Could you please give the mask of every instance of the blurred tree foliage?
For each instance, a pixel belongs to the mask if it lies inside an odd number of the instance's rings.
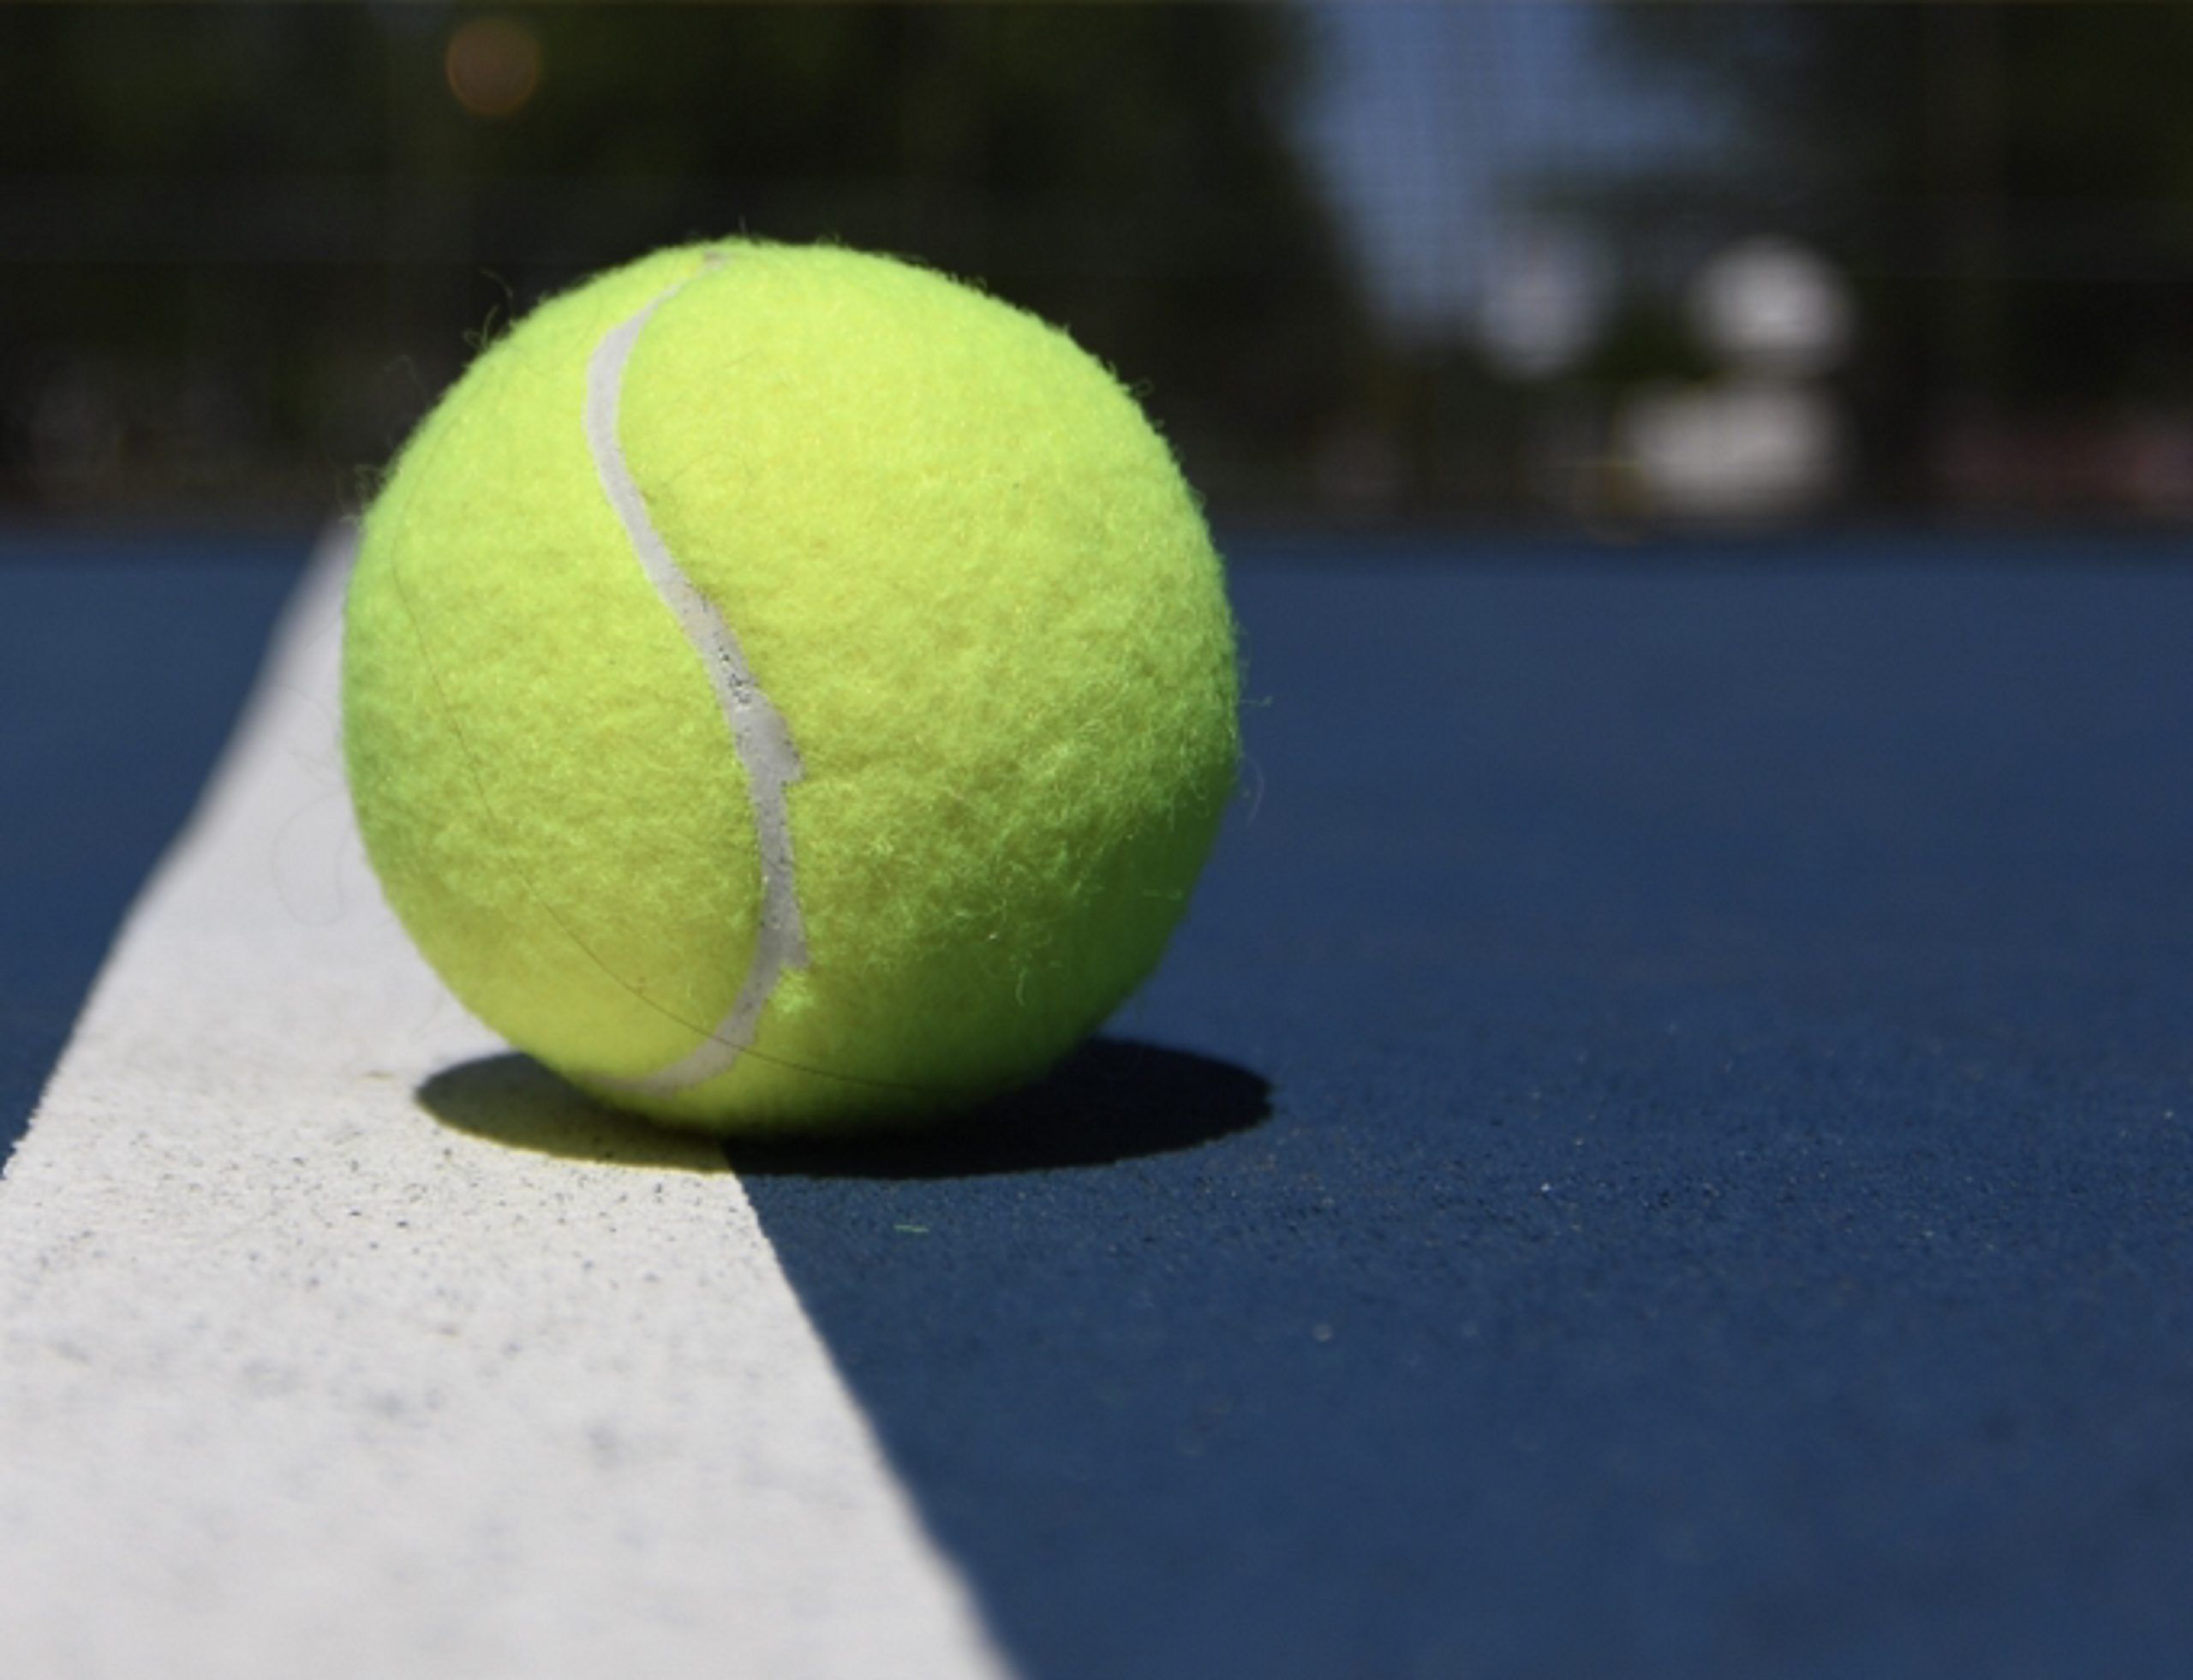
[[[1864,328],[1848,383],[1870,455],[1868,477],[1890,499],[1917,499],[1927,437],[1941,424],[1980,415],[2074,423],[2131,405],[2193,406],[2193,103],[2185,88],[2193,57],[2193,6],[2089,1],[2060,4],[1659,5],[1608,9],[1606,41],[1629,64],[1690,93],[1705,119],[1725,124],[1742,142],[1699,164],[1599,185],[1594,206],[1674,269],[1719,238],[1767,229],[1797,235],[1832,254],[1853,278]]]
[[[537,54],[538,85],[506,115],[481,116],[455,98],[445,55],[472,12],[439,5],[16,7],[0,10],[0,201],[9,232],[0,319],[0,459],[17,494],[94,497],[137,481],[238,496],[270,493],[281,468],[317,485],[384,452],[487,324],[590,269],[669,241],[735,231],[893,250],[970,277],[1056,320],[1138,386],[1206,483],[1282,499],[1298,483],[1369,332],[1342,248],[1290,140],[1289,112],[1308,66],[1297,16],[1268,7],[557,5],[499,9]],[[190,476],[168,470],[210,436],[230,440]]]

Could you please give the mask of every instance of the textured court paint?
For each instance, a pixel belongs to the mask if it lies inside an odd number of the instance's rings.
[[[1992,576],[1987,545],[1916,551],[1952,570],[1903,573],[1892,543],[1625,573],[1620,551],[1472,548],[1391,569],[1344,548],[1273,573],[1240,546],[1235,589],[1249,659],[1248,790],[1168,968],[1121,1028],[1270,1079],[1272,1117],[1197,1146],[1096,1165],[1086,1150],[959,1179],[848,1162],[839,1177],[745,1169],[763,1225],[896,1462],[1029,1671],[1053,1677],[2183,1677],[2193,1641],[2193,598],[2188,570],[2106,571],[2123,549],[2072,543]],[[1168,1113],[1186,1136],[1228,1087],[1169,1060],[1120,1075],[1119,1114]]]
[[[132,915],[0,1193],[0,1648],[9,1676],[290,1677],[303,1674],[517,1677],[669,1674],[988,1676],[995,1665],[955,1576],[926,1544],[783,1280],[736,1181],[703,1145],[634,1127],[565,1096],[515,1093],[537,1128],[527,1150],[447,1128],[419,1103],[414,1085],[492,1047],[419,965],[374,894],[349,822],[333,729],[339,578],[324,571],[303,595],[209,799]]]
[[[1747,550],[1310,546],[1236,551],[1252,672],[1249,792],[1170,969],[1120,1026],[1181,1050],[1109,1047],[1093,1111],[1042,1150],[1025,1127],[989,1157],[870,1181],[747,1175],[745,1185],[896,1460],[1033,1672],[1759,1676],[2182,1676],[2193,1569],[2187,1069],[2193,583],[2155,543],[1871,540]],[[494,1157],[467,1148],[388,1181],[379,1111],[335,1145],[304,1112],[306,1150],[265,1149],[262,1203],[141,1194],[105,1209],[45,1288],[110,1268],[115,1247],[175,1232],[188,1282],[146,1274],[81,1316],[146,1330],[221,1265],[254,1309],[292,1300],[266,1237],[290,1227],[404,1259],[413,1186]],[[633,1158],[634,1134],[601,1132],[399,980],[384,1000],[423,1064],[446,1047],[429,1099],[482,1130]],[[69,1423],[115,1424],[122,1471],[189,1457],[192,1421],[97,1340],[78,1382],[128,1393],[37,1421],[74,1474],[103,1446]],[[214,1587],[194,1638],[235,1636],[225,1576],[143,1581],[144,1550],[177,1526],[154,1510],[146,1534],[63,1563],[61,1601],[104,1625]],[[179,1044],[145,1067],[146,1110],[208,1112],[296,1077],[296,1046],[206,1066]],[[332,787],[286,815],[260,862],[301,919],[332,910]],[[122,600],[77,595],[145,655],[210,599],[152,579]],[[353,1370],[385,1432],[361,1449],[409,1466],[441,1414]],[[594,1315],[613,1325],[658,1285],[608,1290],[576,1270],[564,1354]],[[295,1533],[275,1581],[381,1522],[372,1506]],[[291,1185],[296,1153],[355,1158],[365,1201]],[[210,1411],[221,1439],[294,1406],[272,1360],[240,1419]],[[132,710],[109,688],[81,720],[83,778]],[[100,1151],[125,1175],[188,1140],[121,1127]],[[266,1329],[321,1362],[329,1317],[284,1310]],[[19,760],[88,810],[128,792],[70,780],[31,750]],[[560,1174],[541,1174],[546,1251],[567,1267]],[[171,1345],[194,1396],[210,1330],[184,1320]],[[358,952],[346,989],[409,966],[395,942]],[[227,704],[212,683],[144,691],[175,706]],[[331,1605],[371,1609],[368,1575],[325,1585]],[[607,1601],[595,1578],[571,1572],[565,1616]],[[19,1604],[27,1551],[11,1545],[0,1602]],[[236,960],[174,984],[185,1000]]]
[[[307,540],[150,541],[27,535],[0,539],[0,1169],[21,1133],[130,900],[190,807],[236,710],[274,612],[293,582]]]

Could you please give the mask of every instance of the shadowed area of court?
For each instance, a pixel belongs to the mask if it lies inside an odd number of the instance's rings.
[[[1080,1047],[1041,1082],[1005,1098],[923,1126],[846,1135],[726,1140],[656,1126],[603,1107],[522,1055],[487,1056],[443,1070],[422,1084],[418,1094],[422,1108],[456,1129],[516,1147],[603,1163],[721,1170],[727,1163],[745,1177],[774,1175],[892,1179],[955,1178],[1100,1166],[1144,1156],[1186,1150],[1256,1124],[1270,1112],[1265,1081],[1248,1071],[1193,1053],[1126,1039],[1101,1037]]]
[[[733,1148],[627,1121],[509,1054],[439,1069],[417,1097],[447,1127],[572,1163],[717,1173],[729,1158],[792,1286],[911,1498],[1020,1667],[1038,1677],[1639,1672],[1895,1677],[2088,1673],[2176,1680],[2192,1634],[2193,1408],[2193,571],[2146,545],[2022,543],[2010,557],[1881,540],[1717,551],[1710,566],[1464,546],[1443,565],[1336,547],[1323,565],[1242,555],[1250,757],[1243,798],[1171,956],[1105,1038],[983,1121],[915,1137]],[[161,704],[153,673],[188,600],[79,578],[46,616],[82,638],[140,593],[164,620],[117,628],[133,658],[87,669],[84,762],[33,762],[90,821],[140,792],[98,744]],[[113,913],[69,872],[21,878],[8,912],[89,978]],[[33,829],[45,858],[100,877],[89,831]],[[208,744],[242,674],[193,693]]]
[[[507,1052],[475,1058],[440,1070],[421,1083],[415,1096],[423,1110],[454,1130],[509,1147],[610,1166],[716,1172],[725,1170],[722,1155],[710,1138],[663,1127],[605,1107],[523,1054]]]
[[[745,1187],[792,1280],[927,1518],[1028,1673],[1047,1677],[1380,1674],[2174,1675],[2193,1631],[2183,1582],[2193,1564],[2193,1056],[2185,1031],[2193,960],[2193,576],[2082,543],[2004,573],[1885,542],[1740,553],[1706,570],[1243,570],[1250,788],[1167,966],[1130,1016],[1270,1079],[1273,1114],[1260,1126],[1087,1172],[954,1175],[750,1173]]]
[[[153,861],[188,813],[248,687],[262,643],[308,547],[303,538],[154,541],[20,535],[0,539],[0,800],[9,814],[0,824],[0,1165],[22,1132],[121,919]]]

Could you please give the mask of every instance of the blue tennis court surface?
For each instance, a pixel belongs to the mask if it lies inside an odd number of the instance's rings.
[[[1165,969],[1088,1052],[989,1122],[921,1146],[728,1150],[786,1274],[919,1512],[1010,1659],[1034,1676],[2183,1675],[2193,1630],[2193,567],[2163,543],[1866,540],[1641,552],[1527,544],[1235,544],[1251,762],[1231,826]],[[0,1128],[18,1127],[120,913],[224,735],[287,572],[154,547],[99,563],[20,541],[0,553],[5,791]],[[502,1060],[438,1071],[418,1099],[449,1125],[524,1148],[548,1082]]]
[[[19,1135],[117,926],[152,864],[189,810],[253,678],[271,624],[307,550],[305,540],[101,540],[0,537],[0,808],[9,814],[0,824],[0,1161]]]

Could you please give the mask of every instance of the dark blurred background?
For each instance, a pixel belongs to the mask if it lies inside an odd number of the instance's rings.
[[[915,6],[284,4],[15,5],[0,22],[0,516],[121,522],[301,523],[356,503],[411,421],[499,322],[590,270],[670,241],[730,232],[845,242],[920,258],[1060,320],[1141,390],[1222,518],[1254,523],[1543,523],[1598,531],[1843,520],[2173,523],[2193,517],[2193,10],[2166,4],[1596,4]]]

